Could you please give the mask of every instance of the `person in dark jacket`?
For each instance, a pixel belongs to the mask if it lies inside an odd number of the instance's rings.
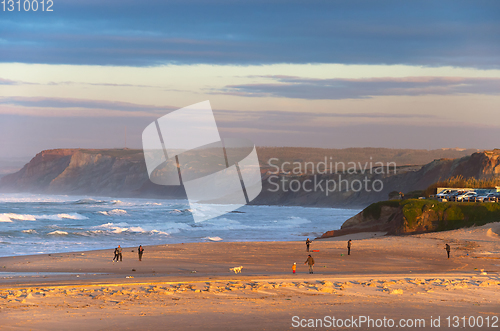
[[[451,249],[449,244],[446,244],[445,248],[447,253],[448,259],[450,258],[450,253]]]
[[[117,247],[118,258],[117,256],[117,262],[119,257],[120,262],[122,262],[122,249],[120,245]]]
[[[308,257],[304,264],[308,264],[309,266],[309,273],[312,274],[313,274],[313,267],[315,263],[315,262],[312,256],[310,255],[308,255]]]
[[[347,243],[348,253],[348,255],[350,255],[351,245],[351,241],[353,241],[349,239]]]
[[[307,252],[309,252],[310,245],[312,241],[311,242],[309,238],[307,238],[306,242]]]
[[[118,248],[115,248],[114,253],[113,263],[114,261],[115,263],[115,259],[117,263],[118,259]]]
[[[141,244],[138,249],[138,253],[139,261],[142,261],[143,251],[144,253],[144,249]]]

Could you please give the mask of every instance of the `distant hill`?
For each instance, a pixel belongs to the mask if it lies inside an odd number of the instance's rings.
[[[438,159],[422,166],[398,166],[396,173],[391,170],[382,174],[361,171],[351,174],[346,173],[321,175],[292,175],[280,174],[269,183],[269,177],[263,181],[264,190],[253,203],[259,204],[318,206],[351,207],[365,207],[374,202],[387,200],[389,193],[396,191],[405,193],[413,191],[424,190],[436,182],[457,176],[470,177],[480,179],[485,179],[500,176],[500,150],[480,152],[454,159]],[[309,192],[302,190],[293,193],[293,186],[299,186],[304,187],[306,181],[314,182],[320,180],[332,180],[338,183],[342,180],[347,180],[351,182],[368,180],[371,184],[378,180],[383,183],[382,188],[379,192],[363,190],[357,192],[353,190],[337,190],[327,195],[323,192]],[[276,182],[281,183],[282,180],[290,184],[293,179],[301,184],[288,185],[276,192],[272,192]]]
[[[325,156],[329,162],[341,162],[346,163],[350,162],[361,163],[376,161],[384,163],[391,162],[395,162],[398,166],[413,165],[424,165],[434,160],[443,158],[454,159],[470,155],[480,150],[474,149],[465,149],[451,148],[430,150],[412,149],[367,148],[324,149],[320,148],[279,147],[278,147],[258,147],[257,149],[261,166],[266,167],[272,158],[277,158],[280,160],[271,162],[279,166],[284,162],[312,162],[316,163],[324,161]],[[291,170],[294,164],[285,166],[285,171]]]
[[[458,175],[477,176],[495,175],[500,171],[498,167],[498,151],[474,153],[472,156],[467,154],[476,150],[400,150],[369,148],[329,149],[285,148],[263,147],[258,149],[259,159],[262,165],[263,191],[252,203],[257,204],[319,206],[346,207],[364,207],[373,202],[387,199],[388,193],[395,190],[406,192],[414,190],[423,190],[436,181]],[[127,149],[59,149],[44,151],[38,154],[18,172],[0,178],[0,190],[4,192],[27,192],[53,194],[96,195],[123,197],[171,198],[185,198],[184,188],[180,186],[162,186],[153,184],[148,177],[142,151]],[[268,164],[270,158],[279,159],[274,164],[289,162],[292,167],[294,162],[320,162],[331,156],[336,162],[370,162],[370,156],[372,161],[397,163],[397,171],[382,174],[356,169],[355,173],[310,174],[312,173],[290,174],[282,173],[274,175]],[[342,179],[350,181],[366,179],[372,181],[379,179],[384,188],[379,192],[357,192],[346,190],[337,191],[327,195],[322,191],[310,192],[303,190],[295,192],[285,185],[273,193],[274,182],[283,180],[288,183],[293,180],[297,185],[313,179],[338,180]]]

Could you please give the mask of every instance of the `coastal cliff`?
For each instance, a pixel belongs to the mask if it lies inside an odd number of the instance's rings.
[[[382,174],[375,171],[358,171],[354,173],[349,173],[317,175],[310,175],[306,174],[298,175],[269,175],[263,178],[264,190],[253,203],[264,204],[295,205],[311,206],[356,207],[364,208],[374,202],[386,200],[391,192],[402,192],[421,191],[426,189],[431,185],[439,181],[458,176],[462,176],[466,178],[485,179],[497,177],[500,173],[500,149],[491,151],[477,152],[470,155],[454,159],[438,159],[422,166],[398,166],[396,170],[392,169],[385,169]],[[355,181],[366,181],[373,183],[378,180],[382,182],[381,188],[378,192],[369,187],[370,191],[363,189],[359,191],[342,189],[331,192],[308,192],[304,190],[294,191],[290,183],[294,180],[299,182],[301,187],[307,186],[305,182],[309,181],[313,183],[316,178],[316,182],[323,180],[333,180],[338,183],[344,179],[351,183]],[[274,185],[270,184],[283,181],[286,183],[277,191],[273,191]]]
[[[280,153],[273,148],[263,148],[258,150],[260,158],[263,188],[261,194],[251,203],[262,205],[293,205],[325,207],[363,208],[374,202],[386,200],[390,192],[397,191],[406,192],[425,189],[435,182],[459,175],[477,178],[485,178],[497,176],[500,172],[500,151],[479,152],[456,159],[438,159],[424,165],[401,165],[398,150],[372,149],[361,149],[368,153],[375,152],[382,153],[381,159],[388,160],[393,157],[398,166],[384,171],[363,168],[363,154],[359,151],[347,154],[338,152],[338,159],[343,160],[350,156],[361,165],[354,171],[315,173],[308,172],[294,173],[291,168],[284,172],[277,172],[269,164],[266,157],[276,156],[276,164],[305,162],[309,159],[292,157],[294,151],[301,155],[306,151],[285,149]],[[59,149],[44,151],[38,154],[18,172],[0,178],[0,192],[27,192],[52,194],[97,195],[120,197],[168,198],[186,198],[183,186],[165,186],[153,184],[148,178],[142,150],[120,149],[99,150],[85,149]],[[326,193],[324,183],[329,180],[339,183],[343,180],[350,183],[367,181],[373,183],[378,180],[376,190],[353,190],[344,186]],[[314,188],[314,183],[323,181],[323,190]],[[324,155],[328,150],[317,151],[318,155]],[[459,153],[455,151],[443,151],[448,154]],[[426,154],[419,160],[423,160],[430,155]],[[430,151],[432,156],[437,151]],[[318,163],[322,158],[317,156]],[[404,158],[409,159],[406,152]]]
[[[184,189],[179,186],[162,186],[151,183],[148,177],[142,151],[134,150],[100,150],[78,149],[60,149],[56,150],[47,150],[38,154],[19,171],[13,174],[7,175],[0,179],[0,190],[7,192],[25,192],[55,194],[68,194],[97,195],[127,197],[149,197],[180,198],[185,197]]]

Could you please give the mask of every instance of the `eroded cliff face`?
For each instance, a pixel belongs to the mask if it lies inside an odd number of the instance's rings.
[[[500,149],[489,152],[481,152],[457,159],[442,159],[431,162],[423,166],[399,167],[395,173],[392,169],[382,174],[370,171],[353,173],[288,175],[284,174],[271,175],[264,169],[262,178],[263,188],[261,194],[251,203],[265,205],[300,205],[304,206],[362,208],[374,202],[386,200],[390,191],[406,192],[425,189],[430,185],[440,180],[459,175],[466,177],[487,178],[500,175]],[[186,198],[183,186],[165,186],[153,184],[148,178],[142,150],[101,150],[61,149],[43,151],[37,155],[17,173],[0,177],[0,190],[7,192],[24,192],[62,194],[82,194],[131,197]],[[366,179],[371,183],[379,179],[383,183],[380,191],[362,189],[358,192],[344,188],[328,192],[316,189],[313,183],[323,181],[323,189],[327,180],[332,180],[339,184],[341,178],[351,183],[356,180],[362,182]],[[294,190],[289,184],[293,181],[300,183],[301,190]],[[287,184],[281,185],[282,179]]]
[[[63,150],[47,150],[38,154],[18,172],[1,178],[0,185],[1,191],[18,192],[26,192],[56,194],[84,194],[131,197],[158,197],[185,198],[183,187],[159,186],[150,182],[147,173],[142,151],[138,150],[95,150],[65,149]]]
[[[346,221],[339,230],[328,231],[320,237],[325,238],[364,232],[385,232],[394,235],[422,233],[445,230],[449,230],[477,225],[478,226],[493,222],[497,222],[500,218],[500,203],[471,203],[439,202],[436,200],[414,200],[392,201],[383,201],[370,205],[361,212]]]
[[[1,186],[6,189],[12,189],[16,191],[44,191],[56,177],[64,171],[70,163],[72,156],[77,150],[65,149],[63,150],[56,150],[44,151],[38,154],[18,172],[14,174],[4,176],[1,180]]]
[[[94,194],[97,192],[100,194],[112,194],[118,192],[131,192],[140,190],[141,187],[149,181],[144,163],[137,159],[128,157],[119,157],[107,155],[76,152],[72,156],[68,165],[57,177],[52,180],[47,190],[49,193],[56,193],[60,192]]]

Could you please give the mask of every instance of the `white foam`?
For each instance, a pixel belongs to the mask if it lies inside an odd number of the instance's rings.
[[[23,233],[31,233],[29,234],[33,233],[37,233],[37,231],[33,229],[29,229],[27,230],[22,230]]]
[[[68,232],[56,230],[57,231],[54,231],[47,234],[49,235],[68,235]]]
[[[36,221],[36,220],[35,216],[27,214],[3,213],[5,214],[0,214],[0,219],[1,219],[5,220],[2,222],[12,222],[12,220],[29,221]]]
[[[168,237],[169,233],[161,231],[155,230],[153,230],[149,232],[152,234],[165,235],[167,235]]]
[[[93,228],[99,228],[112,229],[116,227],[124,226],[128,226],[128,224],[124,222],[117,223],[113,223],[109,222],[108,223],[99,225],[100,226],[96,226]]]
[[[65,219],[80,220],[84,220],[88,219],[88,217],[81,215],[77,213],[60,213],[62,214],[48,215],[34,215],[32,216],[36,219],[42,219],[59,221]]]
[[[88,219],[88,217],[81,215],[77,213],[71,213],[67,214],[65,213],[53,215],[39,215],[21,214],[9,213],[0,214],[0,222],[12,222],[13,220],[26,221],[34,221],[43,219],[50,220],[61,220],[65,219],[82,220]]]
[[[114,209],[108,212],[109,215],[123,215],[127,214],[127,211],[126,211],[122,209]]]
[[[99,213],[106,216],[115,216],[126,215],[127,213],[127,211],[122,209],[114,209],[110,211],[101,211],[97,212]]]
[[[61,219],[67,219],[80,220],[84,220],[88,219],[88,217],[81,215],[77,213],[71,213],[69,214],[57,214],[56,216]]]
[[[223,239],[217,236],[215,237],[207,237],[201,238],[205,240],[213,241],[217,242],[218,241],[222,241]]]
[[[11,223],[12,221],[11,219],[3,214],[0,214],[0,223]]]
[[[127,231],[132,232],[137,232],[142,233],[147,232],[141,227],[131,227],[127,229]]]
[[[93,198],[86,198],[79,200],[73,203],[78,204],[101,204],[105,202],[106,201],[91,199]]]
[[[117,234],[124,232],[144,232],[143,228],[137,227],[128,227],[128,223],[116,223],[118,224],[111,223],[107,223],[96,227],[94,228],[104,228],[110,230],[110,232]]]

